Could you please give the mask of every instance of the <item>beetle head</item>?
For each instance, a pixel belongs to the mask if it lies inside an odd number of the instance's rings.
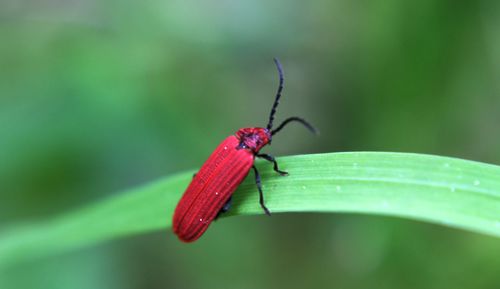
[[[241,149],[248,149],[255,153],[259,152],[261,148],[269,143],[271,139],[270,131],[264,128],[243,128],[236,131],[236,136],[240,141],[240,145],[236,148]]]

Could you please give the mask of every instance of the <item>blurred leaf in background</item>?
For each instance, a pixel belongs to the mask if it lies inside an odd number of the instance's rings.
[[[0,223],[2,229],[20,222],[29,223],[77,208],[123,190],[178,171],[199,167],[219,141],[240,127],[265,124],[278,81],[271,57],[279,57],[286,72],[285,92],[277,118],[300,114],[315,123],[322,131],[321,138],[312,138],[302,128],[292,128],[275,139],[268,151],[276,155],[357,150],[404,151],[446,155],[500,164],[500,137],[498,133],[500,94],[500,4],[494,1],[421,1],[413,3],[397,1],[176,1],[25,1],[5,0],[0,3]],[[0,275],[0,288],[277,288],[334,288],[495,288],[499,285],[500,245],[498,239],[416,222],[368,216],[305,214],[291,214],[279,216],[229,218],[215,224],[199,242],[191,245],[180,244],[170,231],[154,233],[17,266]]]

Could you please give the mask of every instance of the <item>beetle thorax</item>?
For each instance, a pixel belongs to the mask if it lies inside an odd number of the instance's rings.
[[[269,143],[271,138],[270,134],[268,130],[264,128],[245,128],[239,129],[236,133],[236,137],[240,140],[240,144],[239,148],[249,149],[255,153],[259,152],[261,148]]]

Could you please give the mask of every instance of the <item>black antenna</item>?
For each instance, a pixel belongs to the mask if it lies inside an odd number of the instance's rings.
[[[279,132],[282,129],[289,123],[293,121],[298,122],[305,126],[308,130],[317,135],[319,135],[319,131],[317,129],[304,119],[299,117],[289,117],[284,121],[275,129],[271,131],[271,134],[272,136]]]
[[[274,103],[270,114],[269,121],[267,125],[267,130],[270,132],[273,126],[274,116],[275,115],[277,106],[278,106],[281,95],[282,89],[283,91],[284,77],[283,70],[281,65],[278,59],[277,58],[273,58],[274,61],[276,65],[279,75],[279,84]]]

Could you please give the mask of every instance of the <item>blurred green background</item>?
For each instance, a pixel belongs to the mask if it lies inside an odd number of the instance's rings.
[[[320,128],[322,135],[316,139],[300,126],[292,126],[277,137],[265,151],[277,155],[360,150],[414,152],[444,155],[500,164],[500,96],[500,1],[415,1],[210,1],[175,0],[119,1],[32,1],[2,0],[0,6],[0,228],[23,222],[33,222],[96,202],[106,197],[176,172],[198,168],[222,139],[241,127],[265,125],[277,85],[277,75],[271,57],[279,57],[286,73],[285,93],[278,111],[278,121],[292,115],[303,116]],[[0,276],[0,288],[352,288],[500,288],[500,241],[494,238],[438,226],[394,218],[340,214],[284,214],[271,217],[230,217],[214,224],[198,243],[182,245],[169,230],[125,239],[12,267]]]

